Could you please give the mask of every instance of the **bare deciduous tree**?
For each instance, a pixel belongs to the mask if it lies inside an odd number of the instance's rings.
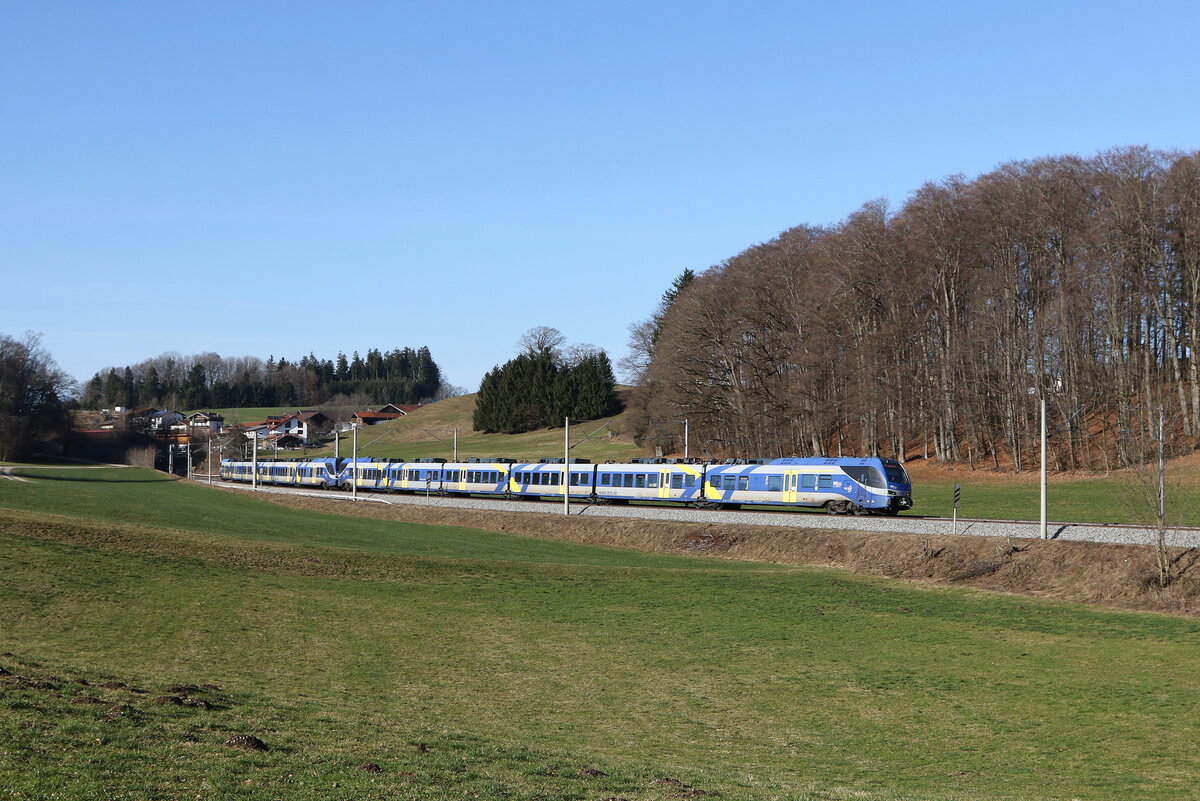
[[[904,458],[917,455],[1027,469],[1037,446],[1037,399],[1050,396],[1062,433],[1054,439],[1052,461],[1056,466],[1114,468],[1144,462],[1150,454],[1140,434],[1140,411],[1158,404],[1173,410],[1176,435],[1168,436],[1168,452],[1184,452],[1200,444],[1200,367],[1193,355],[1200,344],[1200,153],[1183,154],[1128,147],[1087,159],[1071,156],[1007,164],[972,181],[957,177],[920,187],[896,213],[870,202],[837,227],[797,227],[705,271],[654,316],[632,328],[630,354],[621,365],[639,381],[630,406],[635,432],[654,420],[688,416],[698,439],[716,442],[723,453],[879,453]]]

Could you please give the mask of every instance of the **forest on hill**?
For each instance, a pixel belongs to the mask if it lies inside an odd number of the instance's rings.
[[[1192,356],[1200,340],[1200,154],[1123,147],[1088,158],[1065,156],[1006,164],[973,180],[955,177],[922,186],[897,210],[869,202],[836,227],[794,227],[703,272],[666,299],[652,319],[632,329],[639,380],[631,404],[636,433],[658,439],[680,427],[661,428],[664,417],[689,419],[694,453],[750,455],[872,453],[1029,468],[1037,463],[1040,398],[1049,400],[1052,458],[1059,468],[1110,468],[1142,462],[1157,449],[1159,415],[1164,416],[1168,452],[1193,450],[1200,436],[1200,366]]]
[[[285,358],[222,357],[212,352],[188,356],[170,352],[133,365],[98,372],[85,384],[79,402],[83,408],[157,406],[184,409],[218,407],[308,406],[325,403],[338,396],[362,396],[376,403],[418,403],[430,400],[445,392],[441,371],[427,347],[416,349],[405,347],[382,352],[378,349],[369,349],[364,359],[356,351],[350,359],[340,352],[336,360],[319,358],[311,353],[292,363]]]

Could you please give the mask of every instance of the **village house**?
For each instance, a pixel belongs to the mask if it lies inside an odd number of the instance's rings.
[[[224,416],[211,411],[209,412],[195,412],[187,418],[187,423],[188,427],[195,436],[206,432],[213,435],[218,435],[222,433],[224,429]]]
[[[356,412],[352,415],[352,424],[359,428],[400,418],[419,408],[420,404],[407,404],[401,405],[389,403],[377,410],[368,410]]]
[[[279,420],[271,421],[272,433],[281,436],[295,436],[302,442],[307,443],[329,429],[332,422],[326,415],[318,411],[304,411],[286,416]]]

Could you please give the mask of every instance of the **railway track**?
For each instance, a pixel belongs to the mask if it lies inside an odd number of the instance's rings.
[[[571,514],[584,516],[802,528],[832,529],[931,536],[952,534],[989,537],[1040,538],[1039,524],[1035,521],[958,519],[956,528],[950,518],[903,515],[893,517],[871,516],[834,516],[814,511],[719,511],[673,506],[637,505],[623,506],[571,503]],[[509,500],[489,498],[370,492],[357,493],[358,502],[414,505],[563,515],[562,500],[548,501],[535,499]],[[1127,525],[1053,522],[1048,525],[1049,539],[1144,545],[1151,543],[1155,535],[1154,529]],[[348,501],[353,497],[349,493],[262,485],[256,490],[244,483],[214,480],[212,485],[234,490],[294,495]],[[1177,527],[1167,531],[1167,543],[1173,547],[1200,547],[1200,527]]]

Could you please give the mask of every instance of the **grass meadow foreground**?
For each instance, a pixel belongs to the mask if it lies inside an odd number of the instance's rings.
[[[0,799],[186,798],[607,799],[1174,799],[1192,796],[1200,773],[1197,670],[1200,665],[1200,621],[902,584],[835,571],[644,554],[470,530],[302,512],[132,469],[25,471],[31,483],[0,483]]]

